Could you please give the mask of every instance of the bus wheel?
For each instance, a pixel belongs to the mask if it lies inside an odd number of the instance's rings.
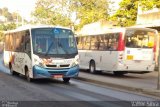
[[[96,73],[96,68],[95,61],[91,61],[90,63],[89,70],[91,73]]]
[[[114,71],[114,75],[117,76],[122,76],[126,73],[124,72],[118,71]]]
[[[13,75],[15,75],[15,71],[13,69],[11,63],[9,66],[10,70],[10,74]]]
[[[69,83],[70,79],[71,78],[63,78],[63,82],[65,83]]]
[[[29,75],[29,71],[26,67],[25,69],[25,75],[28,82],[32,82],[32,80]]]

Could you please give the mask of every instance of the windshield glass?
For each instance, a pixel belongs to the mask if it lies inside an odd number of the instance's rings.
[[[143,30],[134,29],[130,30],[127,30],[126,33],[126,47],[135,48],[153,48],[154,44],[154,39],[156,35],[156,32],[148,30]]]
[[[77,53],[77,49],[75,39],[72,31],[67,29],[55,28],[39,28],[35,29],[32,29],[32,39],[33,47],[33,51],[35,54],[52,55],[60,54],[61,55],[66,55],[64,54],[70,55],[68,54],[73,54]]]

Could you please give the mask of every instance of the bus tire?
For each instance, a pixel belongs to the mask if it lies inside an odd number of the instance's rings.
[[[71,78],[63,78],[63,82],[65,83],[69,83],[70,79]]]
[[[32,80],[29,75],[29,71],[27,67],[25,67],[25,75],[26,79],[28,82],[32,82]]]
[[[96,73],[96,66],[95,61],[91,60],[93,61],[90,61],[89,69],[90,73]]]
[[[10,70],[10,74],[13,75],[15,75],[15,70],[14,72],[11,62],[9,65]]]

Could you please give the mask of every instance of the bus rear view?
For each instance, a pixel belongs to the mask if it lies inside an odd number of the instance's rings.
[[[147,28],[126,28],[123,34],[124,34],[124,43],[125,48],[124,52],[120,53],[121,59],[119,59],[119,63],[118,66],[120,70],[127,71],[131,73],[146,73],[152,71],[154,71],[155,65],[157,60],[158,38],[158,34],[156,30]]]

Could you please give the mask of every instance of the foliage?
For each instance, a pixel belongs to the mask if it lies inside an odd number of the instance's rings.
[[[70,25],[71,21],[71,20],[68,16],[67,12],[67,8],[65,4],[67,4],[67,1],[69,0],[64,0],[58,1],[60,0],[56,1],[58,0],[38,0],[36,4],[36,8],[34,12],[31,14],[36,18],[36,22],[44,24],[48,24],[57,25],[67,26]]]
[[[118,25],[123,26],[129,26],[134,25],[136,20],[137,15],[138,1],[140,0],[122,0],[124,1],[120,2],[119,6],[120,5],[119,11],[118,9],[117,11],[111,18],[110,16],[110,20],[114,21],[118,21]]]
[[[5,7],[4,8],[0,8],[0,16],[4,16],[7,20],[7,22],[13,22],[17,20],[17,16],[18,18],[18,20],[22,20],[22,17],[16,12],[11,13],[7,10],[9,9]]]
[[[3,32],[9,30],[15,29],[16,28],[16,24],[14,23],[11,23],[7,24],[1,24],[0,27],[0,42],[3,41],[4,36]]]
[[[16,24],[14,23],[10,23],[8,24],[1,24],[0,27],[0,31],[4,31],[11,30],[16,28]]]
[[[80,23],[79,25],[80,29],[83,25],[90,23],[95,22],[101,19],[107,19],[108,17],[108,4],[107,0],[72,0],[71,3],[70,9],[74,12],[75,11],[77,15],[77,19],[80,19]]]
[[[160,1],[158,0],[141,0],[143,1],[139,1],[140,5],[142,6],[143,10],[149,10],[153,8],[160,8]]]
[[[135,24],[136,23],[137,15],[138,5],[142,7],[143,10],[149,10],[155,7],[160,8],[160,1],[158,0],[122,0],[119,5],[120,5],[120,7],[114,15],[110,17],[110,20],[114,21],[118,21],[118,25],[123,26],[131,26]]]
[[[66,26],[71,26],[73,23],[75,26],[75,22],[78,20],[80,20],[80,22],[77,26],[76,24],[76,28],[80,28],[84,25],[90,23],[95,22],[101,19],[103,19],[108,20],[108,16],[109,18],[109,20],[114,21],[118,22],[118,25],[121,26],[131,26],[135,24],[137,16],[138,5],[140,5],[141,6],[143,10],[147,10],[151,9],[155,7],[160,8],[160,1],[158,0],[122,0],[120,3],[120,8],[114,15],[110,17],[109,16],[108,13],[110,9],[108,8],[109,2],[110,4],[109,0],[46,0],[38,0],[36,4],[36,7],[34,13],[33,11],[33,15],[36,19],[38,23],[47,24],[59,25]],[[75,18],[71,20],[71,18],[73,15],[74,12],[76,16]]]
[[[108,15],[107,9],[108,5],[108,2],[105,0],[38,0],[36,4],[36,7],[34,13],[33,11],[33,16],[36,18],[37,22],[45,24],[61,25],[66,26],[70,26],[74,24],[76,20],[80,20],[80,25],[79,23],[78,27],[81,27],[86,24],[97,21],[101,19],[107,19]],[[75,16],[73,16],[73,13],[76,13]],[[77,17],[74,19],[70,17],[72,17]]]
[[[4,39],[4,34],[1,30],[0,32],[0,41],[1,43]]]

